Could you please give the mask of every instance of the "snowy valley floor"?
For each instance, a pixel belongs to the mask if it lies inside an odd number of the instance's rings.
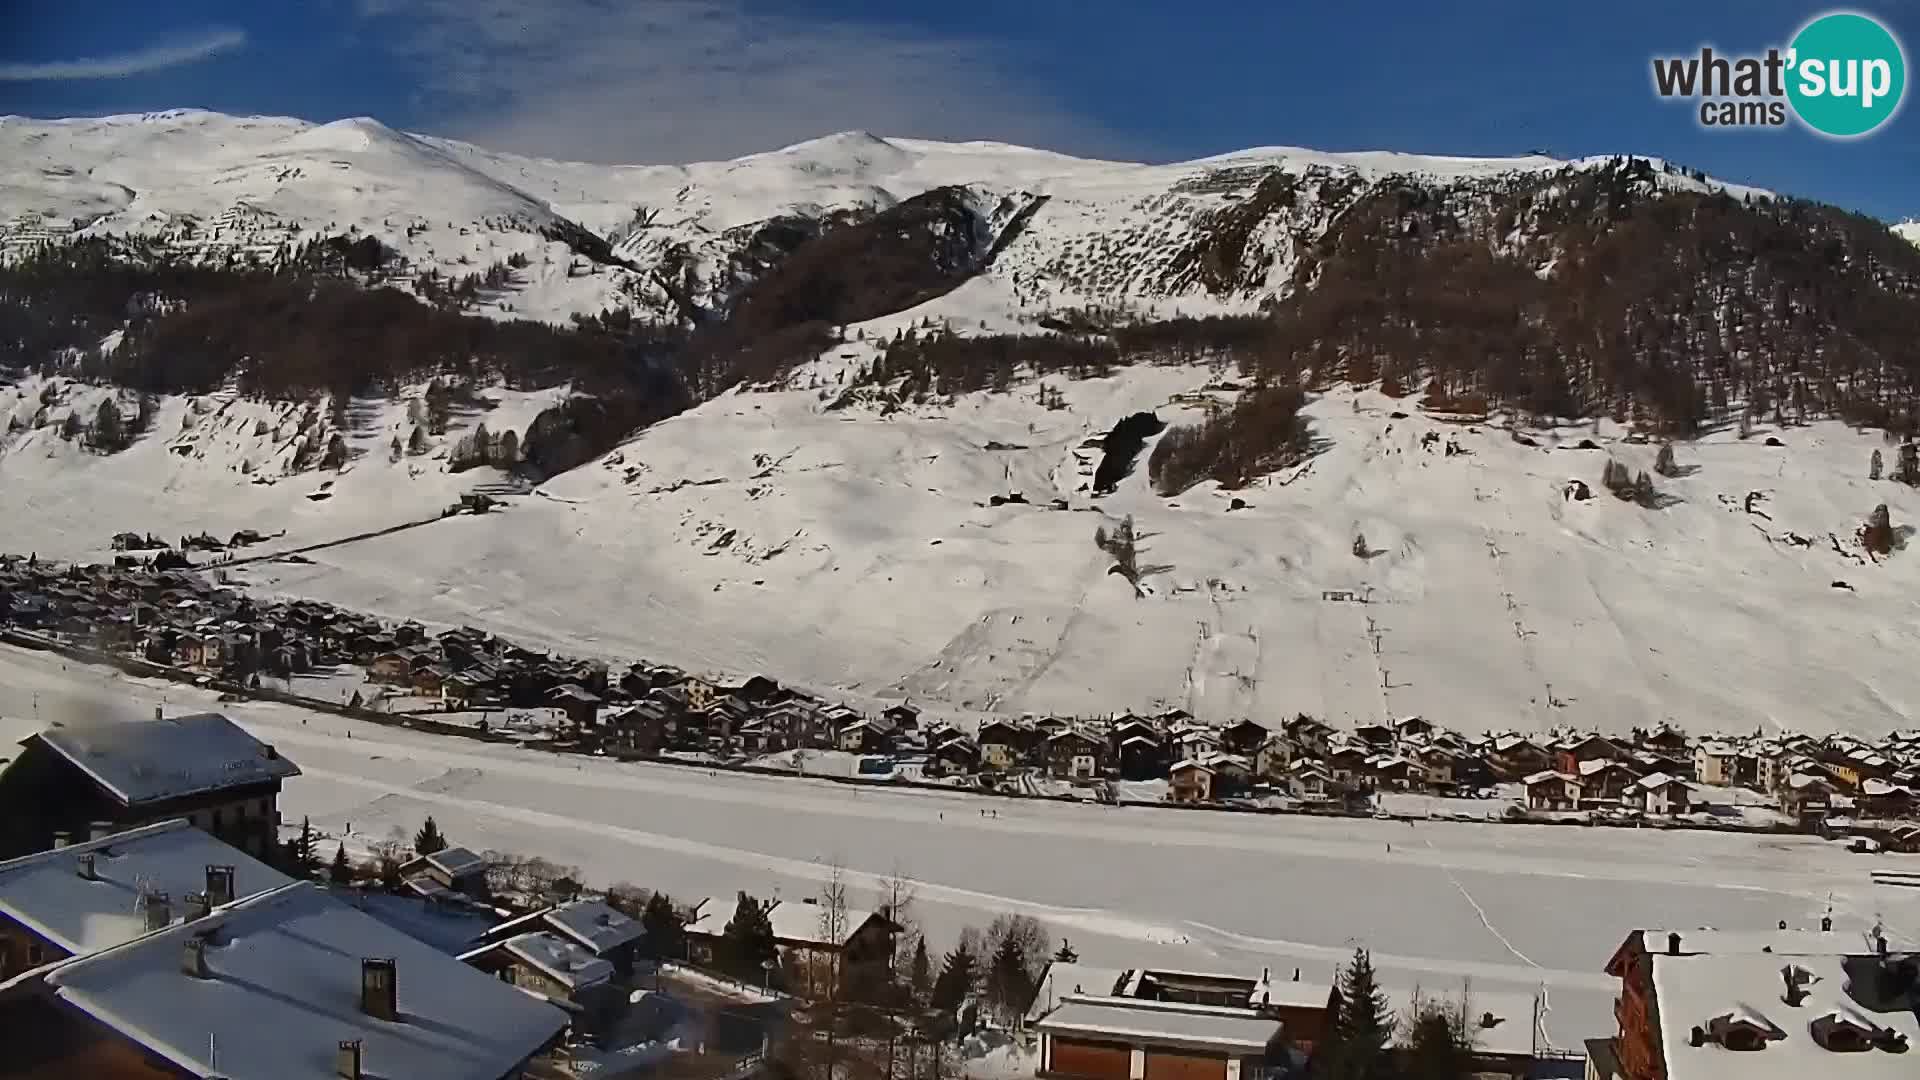
[[[1880,918],[1897,941],[1920,935],[1920,891],[1872,886],[1868,871],[1896,858],[1857,856],[1811,838],[1544,827],[1279,818],[997,800],[998,818],[981,818],[982,799],[931,792],[885,792],[835,784],[555,757],[542,752],[428,736],[270,704],[220,704],[193,688],[143,682],[42,654],[0,647],[0,734],[17,739],[41,723],[91,712],[220,707],[297,762],[305,774],[287,784],[282,807],[290,823],[309,816],[318,831],[367,843],[412,830],[431,813],[456,842],[578,865],[591,885],[628,881],[688,898],[740,890],[792,898],[815,894],[836,863],[846,871],[856,900],[872,903],[881,880],[897,872],[917,882],[919,915],[935,948],[1001,910],[1033,914],[1072,942],[1084,961],[1113,967],[1148,963],[1249,972],[1266,966],[1324,983],[1355,945],[1366,945],[1402,990],[1513,996],[1546,987],[1546,1034],[1561,1047],[1610,1030],[1614,984],[1600,968],[1628,929],[1813,925],[1831,904],[1840,931],[1856,932]]]

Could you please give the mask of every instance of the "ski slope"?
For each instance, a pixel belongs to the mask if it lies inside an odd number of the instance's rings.
[[[1545,987],[1547,1036],[1563,1048],[1612,1029],[1609,1006],[1617,985],[1599,970],[1614,947],[1636,926],[1766,930],[1781,920],[1809,927],[1831,906],[1839,933],[1857,933],[1880,919],[1898,943],[1920,931],[1920,895],[1870,884],[1868,869],[1888,864],[1806,837],[1283,818],[972,798],[579,759],[422,735],[263,703],[218,706],[302,767],[281,799],[285,818],[359,847],[412,831],[431,813],[454,842],[576,864],[592,886],[628,881],[689,899],[746,889],[760,896],[813,896],[837,865],[863,903],[896,873],[915,883],[917,916],[937,950],[1001,911],[1031,914],[1071,941],[1085,963],[1121,967],[1155,963],[1201,970],[1302,969],[1302,979],[1325,983],[1357,944],[1370,948],[1395,988],[1526,996]],[[0,647],[0,710],[9,736],[21,737],[40,722],[95,709],[206,708],[214,704],[205,692],[133,680],[43,655]]]

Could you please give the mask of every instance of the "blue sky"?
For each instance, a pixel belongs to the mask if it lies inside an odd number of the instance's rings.
[[[269,4],[191,0],[11,0],[0,14],[0,113],[58,116],[194,107],[328,119],[358,115],[512,151],[600,161],[660,162],[729,157],[844,129],[936,138],[988,138],[1124,159],[1175,160],[1263,144],[1497,156],[1542,148],[1562,156],[1629,152],[1670,158],[1724,177],[1839,204],[1889,219],[1920,216],[1920,111],[1911,106],[1869,138],[1837,143],[1798,130],[1703,131],[1689,105],[1657,101],[1649,77],[1650,57],[1782,44],[1825,5],[1757,0],[1617,0],[1605,5],[1399,2],[1319,4],[1293,0],[975,0],[962,6],[844,0],[792,3],[710,0],[322,0]],[[1884,0],[1855,7],[1888,23],[1920,59],[1920,0]]]

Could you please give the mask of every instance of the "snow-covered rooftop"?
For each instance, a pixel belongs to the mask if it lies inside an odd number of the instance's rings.
[[[568,1019],[559,1009],[500,982],[325,894],[310,883],[296,883],[219,910],[212,915],[55,968],[45,978],[56,996],[193,1076],[219,1075],[234,1080],[329,1080],[335,1076],[335,1054],[342,1040],[361,1040],[363,1067],[369,1075],[428,1080],[505,1076],[561,1031]],[[392,1023],[365,1014],[360,1008],[363,957],[393,959],[401,1021]],[[202,938],[208,979],[182,971],[187,941]]]
[[[1035,1024],[1043,1032],[1145,1040],[1169,1044],[1263,1052],[1283,1028],[1280,1021],[1248,1009],[1163,1003],[1121,998],[1066,995],[1062,1004]]]
[[[207,889],[208,866],[232,866],[236,899],[282,887],[293,880],[182,820],[173,820],[65,848],[51,850],[0,863],[0,911],[68,953],[81,956],[117,946],[147,933],[147,912],[140,900],[141,889],[168,893],[171,921],[179,921],[186,913],[185,895]],[[91,856],[93,879],[81,875],[82,856]]]
[[[36,737],[90,776],[118,800],[129,806],[258,783],[300,775],[295,765],[218,713],[199,713],[175,717],[132,720],[101,720],[70,724],[56,724],[38,732]]]
[[[1841,1052],[1823,1047],[1814,1030],[1838,1019],[1861,1027],[1863,1036],[1886,1029],[1904,1036],[1908,1047],[1920,1050],[1920,1019],[1912,989],[1893,1000],[1878,993],[1874,960],[1802,957],[1789,962],[1776,955],[1746,953],[1693,956],[1654,956],[1652,971],[1668,1080],[1882,1080],[1913,1077],[1916,1067],[1912,1055],[1878,1048]],[[1693,1046],[1693,1028],[1714,1029],[1743,1022],[1769,1034],[1759,1050],[1731,1050],[1711,1040]],[[1806,996],[1797,1006],[1786,1003],[1784,969],[1799,969]]]
[[[1071,995],[1099,996],[1112,994],[1126,974],[1126,970],[1064,961],[1051,961],[1044,972],[1026,1016],[1028,1022],[1035,1021],[1059,1004],[1062,998]]]
[[[539,931],[516,936],[503,943],[500,947],[514,956],[535,967],[569,989],[574,991],[609,979],[613,971],[612,965],[580,945],[551,932]]]
[[[559,932],[574,939],[597,955],[639,939],[645,933],[641,923],[614,909],[601,900],[578,900],[555,908],[545,913],[545,921]]]
[[[483,857],[467,848],[456,846],[418,857],[420,860],[450,876],[456,878],[484,869],[486,864]]]
[[[396,895],[353,889],[331,890],[331,895],[389,926],[450,955],[457,955],[471,949],[491,927],[496,917],[464,905],[442,903],[419,896]]]

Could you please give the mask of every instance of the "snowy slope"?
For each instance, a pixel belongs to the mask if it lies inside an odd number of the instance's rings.
[[[344,410],[345,427],[335,429],[326,400],[308,404],[250,400],[228,392],[196,397],[159,396],[151,429],[121,453],[100,454],[61,434],[69,413],[87,422],[110,396],[129,417],[136,407],[131,394],[56,378],[33,377],[0,389],[0,499],[13,519],[0,530],[1,548],[104,559],[115,532],[151,533],[169,542],[205,531],[223,539],[243,529],[277,535],[275,549],[287,549],[433,517],[475,487],[504,484],[509,478],[490,467],[451,472],[448,460],[452,446],[484,422],[492,431],[523,430],[536,413],[565,397],[564,388],[534,393],[490,388],[479,395],[494,407],[455,408],[445,435],[426,437],[420,453],[407,453],[423,387],[412,387],[391,399],[355,399]],[[348,457],[340,469],[316,464],[337,429]]]
[[[1910,221],[1893,226],[1895,232],[1917,245],[1920,245],[1920,221]]]
[[[518,157],[443,139],[400,133],[365,117],[317,125],[298,120],[183,111],[55,121],[0,117],[0,243],[20,251],[49,230],[77,226],[78,235],[142,234],[165,237],[187,251],[239,252],[267,260],[284,245],[325,234],[372,235],[402,254],[411,273],[430,268],[458,277],[521,254],[529,261],[487,311],[552,320],[622,304],[662,317],[677,313],[656,272],[715,305],[729,296],[731,264],[767,219],[883,209],[940,186],[964,186],[980,204],[1044,202],[986,276],[999,318],[1016,312],[1029,323],[1045,308],[1098,303],[1164,311],[1250,310],[1291,270],[1294,246],[1325,227],[1331,210],[1307,192],[1296,209],[1262,225],[1246,246],[1245,267],[1263,287],[1222,297],[1171,267],[1175,254],[1205,234],[1213,217],[1250,196],[1266,176],[1416,177],[1443,183],[1482,181],[1600,164],[1544,158],[1474,159],[1262,148],[1187,163],[1148,165],[1094,161],[997,143],[942,143],[847,132],[736,160],[673,166],[605,166]],[[574,223],[607,240],[636,270],[593,264],[540,232]],[[1661,173],[1662,185],[1697,189],[1704,182]]]
[[[1399,404],[1369,393],[1324,396],[1310,410],[1328,450],[1302,469],[1240,494],[1251,506],[1229,512],[1227,495],[1201,486],[1172,501],[1151,495],[1138,474],[1099,503],[1082,490],[1093,462],[1075,451],[1122,416],[1147,407],[1176,422],[1195,418],[1167,401],[1209,381],[1202,368],[1149,368],[1062,386],[1069,409],[1040,409],[1030,390],[962,398],[953,408],[895,415],[828,411],[807,391],[730,395],[655,427],[599,462],[553,480],[500,517],[448,519],[427,529],[314,552],[312,566],[249,566],[245,581],[403,616],[488,626],[559,649],[772,676],[869,701],[909,698],[956,717],[1029,711],[1089,712],[1177,703],[1208,719],[1312,713],[1345,724],[1416,712],[1464,730],[1582,726],[1615,731],[1671,720],[1691,729],[1888,730],[1920,705],[1907,658],[1920,632],[1909,598],[1920,572],[1911,551],[1866,565],[1851,536],[1876,503],[1888,502],[1896,527],[1920,517],[1920,497],[1898,484],[1865,479],[1877,439],[1828,423],[1739,439],[1729,432],[1679,450],[1690,475],[1661,482],[1673,503],[1655,511],[1611,499],[1565,500],[1568,479],[1594,485],[1609,453],[1634,470],[1651,467],[1655,447],[1583,427],[1523,447],[1501,430],[1389,415]],[[1166,565],[1137,600],[1090,540],[1097,525],[1131,512],[1144,538],[1142,562]],[[41,550],[62,550],[62,528],[27,524]],[[1421,448],[1426,432],[1459,438],[1462,457]],[[1325,599],[1327,591],[1361,591],[1370,604]],[[1355,558],[1356,533],[1375,554]],[[1026,504],[988,505],[1015,492]],[[1572,449],[1584,437],[1607,449]]]

